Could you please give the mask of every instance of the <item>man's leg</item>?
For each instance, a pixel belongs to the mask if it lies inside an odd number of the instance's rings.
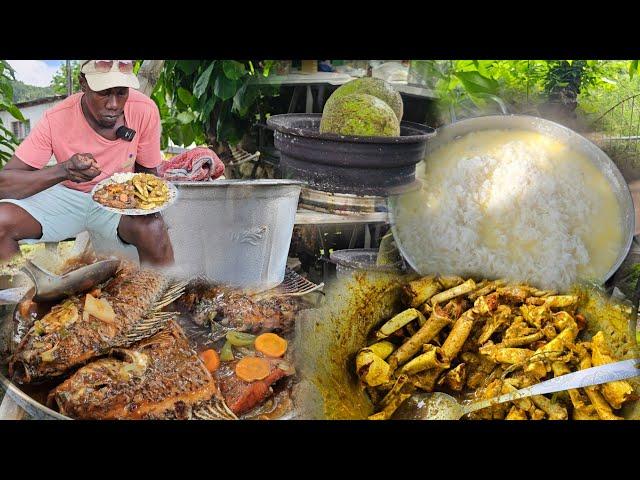
[[[86,194],[60,186],[59,184],[29,197],[22,199],[0,199],[0,258],[5,260],[19,252],[18,243],[58,242],[73,237],[84,229],[85,205]]]
[[[19,251],[18,241],[25,239],[39,239],[42,235],[42,226],[35,218],[22,208],[12,203],[0,203],[0,261],[6,261],[12,259]]]
[[[152,215],[134,216],[122,216],[117,229],[118,234],[122,240],[133,245],[137,248],[141,264],[164,265],[170,265],[174,263],[174,255],[167,228],[162,218],[159,214],[150,214]]]

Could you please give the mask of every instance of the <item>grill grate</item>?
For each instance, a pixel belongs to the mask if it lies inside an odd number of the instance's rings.
[[[320,290],[324,287],[324,283],[316,284],[303,277],[294,271],[288,268],[286,268],[284,280],[281,284],[268,291],[268,294],[280,296],[302,296],[314,291]]]

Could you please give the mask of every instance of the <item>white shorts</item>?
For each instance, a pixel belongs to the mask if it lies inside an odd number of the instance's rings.
[[[19,244],[31,244],[45,242],[58,242],[73,238],[82,231],[88,231],[93,245],[97,252],[123,254],[132,259],[138,260],[137,249],[132,245],[126,244],[118,237],[117,230],[121,215],[104,210],[92,199],[90,194],[67,188],[61,185],[56,185],[29,197],[22,199],[2,199],[0,202],[12,203],[22,208],[38,221],[42,228],[42,236],[38,239],[22,239]]]

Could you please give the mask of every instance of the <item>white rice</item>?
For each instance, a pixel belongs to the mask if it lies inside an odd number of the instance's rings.
[[[135,172],[118,172],[113,174],[110,178],[113,182],[118,183],[125,183],[131,179],[135,176]]]
[[[512,281],[524,281],[541,287],[565,289],[579,277],[601,278],[615,262],[622,236],[619,207],[607,179],[585,158],[556,141],[533,132],[488,131],[469,134],[434,152],[420,167],[418,174],[425,184],[421,191],[404,197],[399,203],[396,222],[399,241],[407,250],[418,253],[416,266],[421,273],[468,275],[484,278],[505,278]],[[605,238],[601,234],[596,245],[593,235],[596,229],[609,228],[612,233]]]

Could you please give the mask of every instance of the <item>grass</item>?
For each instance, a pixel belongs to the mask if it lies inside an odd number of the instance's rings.
[[[45,247],[45,243],[38,243],[40,244],[26,245],[20,245],[20,254],[16,255],[13,259],[7,262],[0,264],[0,274],[5,275],[9,275],[16,274],[25,262],[27,260],[32,258],[37,252],[42,251]],[[72,248],[74,241],[69,241],[67,242],[60,242],[58,245],[58,252],[62,254]]]

